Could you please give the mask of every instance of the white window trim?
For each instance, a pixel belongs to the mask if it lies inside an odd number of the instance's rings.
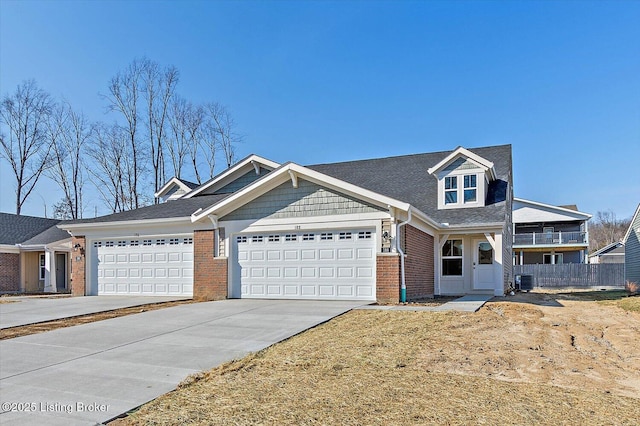
[[[46,262],[45,253],[41,253],[39,256],[39,280],[41,281],[45,280],[46,274]]]
[[[464,170],[457,170],[445,173],[438,176],[438,209],[466,208],[481,207],[485,206],[486,192],[488,184],[482,171],[475,169],[466,169]],[[445,179],[456,177],[457,203],[446,203],[446,193],[452,190],[445,189]],[[464,176],[476,175],[476,184],[475,188],[464,188]],[[476,189],[476,201],[464,202],[464,193],[465,189]]]
[[[448,238],[444,243],[440,249],[440,276],[445,279],[457,279],[465,277],[465,264],[464,260],[465,256],[465,246],[463,238]],[[443,261],[447,259],[460,259],[462,263],[461,271],[461,275],[445,275],[444,270]],[[457,240],[461,240],[462,256],[443,256],[442,252],[447,241],[455,241]]]

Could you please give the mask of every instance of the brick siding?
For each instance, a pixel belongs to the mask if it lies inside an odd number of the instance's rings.
[[[426,233],[409,225],[403,227],[404,236],[405,266],[405,283],[407,291],[407,300],[412,300],[429,297],[433,297],[434,293],[434,238]]]
[[[0,291],[5,292],[20,292],[20,255],[17,253],[0,253]]]
[[[72,237],[72,248],[79,244],[80,249],[71,251],[70,255],[72,260],[71,285],[71,294],[74,296],[86,296],[86,239],[84,236]],[[85,254],[81,254],[81,248]]]
[[[378,302],[383,303],[398,303],[400,294],[400,255],[378,255],[376,259],[376,297]]]
[[[194,231],[194,281],[193,296],[194,300],[217,300],[226,299],[228,295],[228,290],[227,278],[228,280],[227,258],[219,257],[214,257],[214,230]]]

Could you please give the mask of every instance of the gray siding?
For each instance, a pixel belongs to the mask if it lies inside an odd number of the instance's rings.
[[[640,283],[640,210],[636,212],[636,213],[631,224],[631,230],[625,243],[625,279],[630,282]]]
[[[476,169],[480,169],[477,165],[465,158],[458,158],[445,168],[442,170],[447,171],[463,170]]]
[[[260,167],[260,175],[256,174],[254,170],[252,170],[230,183],[215,191],[215,194],[224,194],[233,193],[247,186],[255,181],[261,177],[269,173],[270,171]]]
[[[379,208],[310,182],[300,179],[298,183],[298,188],[294,188],[289,181],[281,185],[225,216],[220,220],[241,220],[267,218],[284,218],[361,213],[384,211]]]

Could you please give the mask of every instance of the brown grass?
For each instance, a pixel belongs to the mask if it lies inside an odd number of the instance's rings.
[[[83,324],[124,316],[154,310],[195,302],[192,300],[179,300],[181,301],[162,302],[154,303],[131,307],[118,309],[91,314],[82,315],[63,319],[43,322],[24,326],[20,326],[2,329],[0,331],[0,340],[9,339],[53,330]],[[8,301],[5,303],[10,303],[13,301]],[[0,303],[3,303],[1,299]]]
[[[637,424],[640,413],[640,343],[636,340],[640,329],[640,316],[614,305],[588,301],[573,301],[546,295],[531,294],[488,304],[476,314],[393,311],[353,311],[263,351],[189,378],[178,389],[147,404],[117,424],[299,425],[424,424],[476,424],[561,425]]]

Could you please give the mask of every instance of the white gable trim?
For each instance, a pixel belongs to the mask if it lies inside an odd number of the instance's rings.
[[[623,244],[626,244],[631,233],[633,228],[634,223],[636,220],[640,215],[640,204],[639,204],[633,216],[632,216],[630,224],[628,229],[623,239],[622,240]]]
[[[463,156],[469,159],[490,175],[491,180],[495,180],[496,176],[494,167],[494,163],[462,147],[458,147],[436,165],[428,169],[428,173],[432,175],[441,170],[460,157]]]
[[[589,220],[592,216],[591,214],[569,209],[563,207],[555,206],[539,202],[524,199],[516,197],[515,196],[513,202],[528,205],[534,208],[542,208],[542,209],[555,211],[561,214],[567,215],[571,217],[575,220]],[[516,223],[520,223],[515,220],[513,221]],[[516,209],[514,205],[514,212]]]
[[[295,175],[297,179],[301,177],[308,181],[334,189],[343,193],[385,208],[391,206],[403,211],[408,211],[410,204],[361,188],[357,186],[293,163],[286,163],[268,175],[219,202],[205,209],[200,209],[191,215],[192,222],[196,222],[212,214],[217,214],[220,218],[281,184],[292,180],[291,176]]]
[[[274,169],[278,168],[280,164],[262,157],[252,154],[229,168],[220,174],[184,196],[183,198],[190,198],[200,193],[222,181],[230,177],[247,166],[249,165],[259,172],[259,165],[263,165],[267,168]]]
[[[176,177],[172,177],[165,185],[154,194],[155,198],[163,197],[173,186],[177,186],[187,192],[191,191],[191,188],[179,179]]]

